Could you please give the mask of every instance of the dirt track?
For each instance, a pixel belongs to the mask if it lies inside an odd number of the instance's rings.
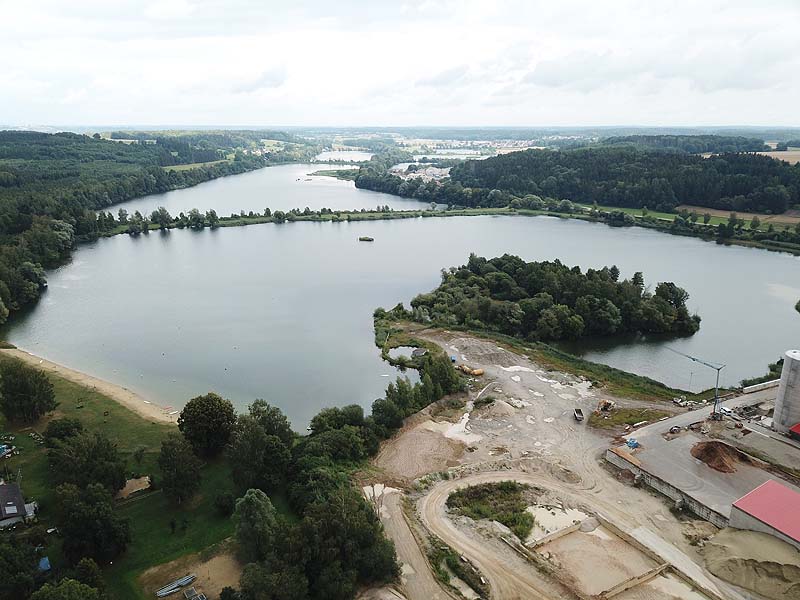
[[[449,473],[456,478],[439,482],[418,499],[417,512],[426,529],[472,560],[490,583],[493,598],[569,598],[569,592],[545,576],[496,539],[489,543],[485,536],[450,519],[445,510],[446,497],[458,487],[484,482],[513,479],[548,489],[568,506],[579,507],[601,514],[644,541],[648,547],[722,597],[741,598],[739,594],[709,575],[700,565],[702,558],[682,535],[682,526],[662,499],[619,482],[602,464],[601,454],[609,444],[609,437],[573,420],[572,409],[580,406],[587,415],[606,394],[586,382],[565,374],[549,372],[526,359],[483,339],[432,331],[421,336],[438,344],[461,363],[485,370],[485,376],[473,382],[469,402],[460,418],[431,420],[427,413],[391,442],[392,452],[409,455],[393,462],[397,466],[408,465],[414,472],[393,474],[413,478],[426,464],[415,455],[413,439],[404,436],[423,427],[450,440],[462,441],[469,451],[463,453]],[[496,399],[492,404],[474,410],[472,401],[491,395]],[[409,600],[422,600],[431,596],[415,595],[406,589]],[[643,405],[614,398],[618,405]]]

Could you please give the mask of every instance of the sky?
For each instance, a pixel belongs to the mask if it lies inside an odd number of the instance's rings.
[[[634,0],[408,0],[384,1],[113,0],[0,0],[0,124],[17,126],[38,125],[402,126],[407,125],[479,126],[720,125],[800,126],[800,0],[672,0],[665,2]]]

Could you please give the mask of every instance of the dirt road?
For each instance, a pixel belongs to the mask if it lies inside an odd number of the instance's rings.
[[[486,577],[496,598],[563,598],[563,590],[502,544],[496,547],[488,546],[486,537],[451,520],[445,510],[447,495],[459,487],[476,483],[514,479],[550,490],[568,505],[601,514],[628,532],[635,532],[655,551],[684,572],[688,572],[705,587],[727,598],[743,597],[704,570],[701,557],[683,535],[684,524],[670,512],[668,504],[658,497],[620,482],[603,466],[602,455],[609,443],[609,436],[571,418],[573,409],[579,407],[589,414],[601,398],[613,399],[620,406],[638,406],[642,404],[610,397],[587,382],[568,374],[548,371],[524,357],[498,347],[494,342],[454,333],[431,331],[414,334],[438,344],[460,363],[485,370],[485,376],[471,383],[470,400],[459,418],[447,420],[426,418],[415,425],[417,435],[421,426],[448,439],[461,441],[467,449],[457,460],[458,466],[449,468],[453,479],[436,484],[418,500],[417,509],[423,524],[433,533],[474,562]],[[414,456],[414,443],[402,444],[402,438],[393,451],[410,454],[404,460],[394,460],[395,465],[408,464],[418,474],[420,463]],[[492,395],[495,401],[474,408],[474,400]],[[427,598],[408,593],[409,600]]]
[[[394,543],[398,558],[401,565],[401,585],[406,597],[410,600],[451,600],[455,598],[441,587],[433,575],[427,562],[411,530],[403,512],[402,502],[403,494],[398,490],[390,488],[382,488],[372,494],[378,494],[374,501],[378,507],[381,519],[387,534]]]

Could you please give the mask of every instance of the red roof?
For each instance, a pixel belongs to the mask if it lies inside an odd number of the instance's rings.
[[[774,480],[768,480],[732,504],[734,506],[794,540],[800,541],[800,494]]]
[[[790,430],[792,433],[800,434],[800,423],[798,423],[791,427]]]

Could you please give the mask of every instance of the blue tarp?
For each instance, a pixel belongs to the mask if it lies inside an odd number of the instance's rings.
[[[40,559],[38,566],[39,571],[46,572],[46,571],[50,571],[51,567],[50,563],[49,558],[45,556]]]

